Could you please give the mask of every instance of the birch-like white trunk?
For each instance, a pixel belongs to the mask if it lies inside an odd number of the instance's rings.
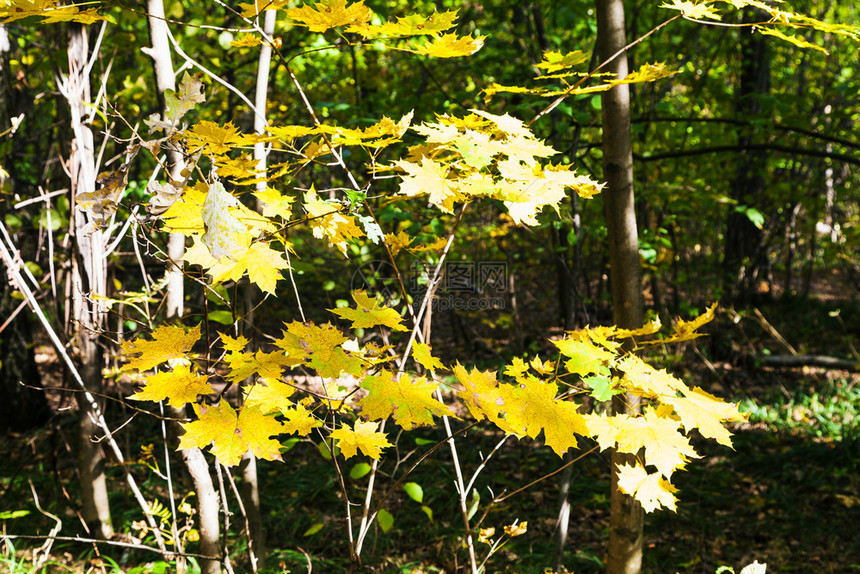
[[[210,474],[210,465],[200,449],[196,447],[181,451],[182,457],[192,479],[197,496],[197,528],[200,538],[200,554],[211,558],[201,558],[199,562],[202,574],[221,574],[221,562],[217,557],[220,553],[219,543],[220,537],[220,511],[219,498]],[[166,116],[164,94],[166,90],[176,90],[176,83],[164,7],[162,0],[147,0],[148,20],[151,46],[145,52],[152,58],[156,84],[164,116]],[[168,237],[168,261],[166,265],[166,315],[170,320],[182,317],[184,310],[184,277],[179,264],[185,250],[185,237],[178,233],[171,233]],[[183,181],[182,172],[185,166],[183,155],[177,149],[169,149],[167,153],[169,182],[177,186]],[[170,409],[171,415],[181,418],[185,417],[184,409]]]
[[[92,394],[102,394],[102,354],[99,342],[106,310],[99,298],[106,295],[106,262],[102,232],[91,225],[85,212],[75,209],[72,224],[75,252],[72,264],[72,297],[75,338],[78,350],[79,371],[87,388]],[[96,173],[94,139],[93,134],[87,122],[85,105],[90,102],[90,83],[88,71],[89,50],[87,27],[72,22],[69,26],[68,50],[69,72],[61,88],[69,104],[73,140],[70,155],[72,205],[76,205],[75,197],[80,194],[94,192],[96,188]],[[104,471],[105,461],[101,446],[92,440],[98,435],[96,417],[87,401],[79,400],[79,467],[81,484],[82,514],[93,536],[107,538],[113,536],[107,487]]]
[[[638,246],[638,233],[635,215],[632,147],[630,131],[630,87],[624,84],[602,93],[603,155],[605,214],[609,241],[610,275],[614,322],[620,327],[629,329],[640,328],[643,322],[643,304]],[[638,501],[620,491],[617,486],[617,465],[632,462],[633,456],[612,451],[611,506],[607,574],[640,574],[642,558],[643,511]],[[623,0],[596,0],[598,27],[598,50],[600,62],[604,62],[627,46]],[[635,411],[639,408],[639,398],[627,393],[613,398],[613,411],[618,414]],[[621,78],[627,75],[627,56],[625,50],[603,69]]]

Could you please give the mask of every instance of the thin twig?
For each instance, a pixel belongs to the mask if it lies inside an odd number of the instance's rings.
[[[140,543],[133,543],[110,540],[80,537],[62,536],[30,535],[8,534],[4,533],[1,538],[13,540],[17,539],[28,540],[44,540],[49,538],[54,541],[83,543],[88,544],[101,544],[151,552],[163,555],[162,550]],[[202,559],[221,560],[222,556],[211,556],[195,553],[177,553],[171,554],[178,556],[192,557]]]
[[[44,510],[41,506],[34,486],[32,480],[28,478],[28,482],[34,499],[34,503],[39,512],[55,521],[55,526],[51,529],[50,533],[39,551],[34,551],[34,570],[39,570],[46,563],[53,545],[54,541],[53,537],[62,529],[62,521],[55,515]],[[37,552],[41,553],[36,561]]]

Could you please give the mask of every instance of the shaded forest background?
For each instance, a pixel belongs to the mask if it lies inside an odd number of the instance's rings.
[[[650,360],[741,406],[752,418],[737,428],[737,452],[702,448],[710,457],[682,478],[680,511],[649,516],[646,527],[646,572],[713,572],[721,563],[740,567],[758,558],[772,568],[835,573],[860,567],[860,547],[852,526],[860,519],[857,364],[860,333],[860,141],[860,68],[856,44],[816,31],[806,39],[828,50],[803,49],[735,26],[707,26],[679,19],[628,51],[630,70],[646,62],[664,62],[680,73],[657,82],[630,86],[637,223],[646,307],[649,317],[690,319],[717,300],[721,308],[705,339],[650,351]],[[485,94],[490,84],[532,86],[544,51],[584,50],[596,67],[594,5],[589,2],[439,2],[366,2],[381,17],[459,9],[458,34],[487,35],[483,49],[468,58],[432,59],[396,51],[345,45],[321,51],[319,35],[277,24],[276,33],[314,108],[319,119],[348,127],[366,127],[385,115],[396,119],[414,110],[416,123],[477,108],[530,120],[548,104],[531,94]],[[442,358],[495,369],[517,355],[552,357],[550,340],[574,328],[613,322],[602,196],[584,201],[571,194],[558,214],[546,209],[536,227],[515,226],[499,202],[483,202],[465,211],[449,256],[449,273],[501,264],[493,282],[449,283],[432,314],[434,352]],[[39,303],[73,355],[77,346],[73,295],[75,210],[70,199],[71,116],[58,81],[67,73],[69,38],[75,24],[48,25],[24,20],[0,26],[0,166],[0,219],[40,287]],[[0,291],[0,424],[6,432],[0,474],[0,517],[4,533],[47,535],[55,523],[34,506],[34,491],[42,508],[62,518],[64,535],[88,535],[80,517],[76,396],[60,358],[12,286],[4,280]],[[294,445],[288,464],[259,463],[260,493],[272,571],[343,571],[348,563],[334,517],[340,510],[328,463],[315,444],[307,441]],[[164,320],[164,259],[127,235],[107,255],[107,296],[115,299],[99,342],[100,370],[108,375],[99,400],[145,492],[165,495],[153,448],[162,433],[159,421],[136,415],[125,401],[134,383],[119,376],[119,342],[149,330],[127,295],[144,291],[143,272],[158,293],[149,303],[151,316]],[[161,109],[149,55],[149,30],[140,6],[104,5],[113,22],[102,38],[91,24],[88,44],[99,49],[91,72],[94,107],[88,110],[101,166],[121,161],[132,130]],[[452,572],[463,565],[448,462],[438,456],[415,474],[434,519],[404,494],[393,502],[398,523],[389,533],[374,532],[367,569],[379,572]],[[298,256],[290,262],[306,319],[322,323],[358,286],[384,291],[394,281],[383,248],[363,239],[349,245],[347,258],[299,225],[288,234]],[[258,50],[230,45],[244,23],[223,5],[165,4],[169,27],[182,50],[246,96],[254,92]],[[609,483],[607,458],[593,456],[576,465],[571,491],[573,513],[564,562],[570,571],[603,571]],[[531,129],[580,171],[602,180],[600,96],[571,97],[535,122]],[[497,512],[530,521],[529,536],[513,539],[491,562],[490,572],[539,572],[551,563],[558,484],[548,479]],[[451,225],[451,218],[431,208],[383,209],[396,180],[378,179],[367,193],[384,231],[431,243]],[[59,541],[52,546],[51,564],[75,571],[164,571],[153,557],[131,549],[94,550],[93,545]],[[483,487],[514,490],[560,465],[550,452],[523,441],[499,454]],[[230,307],[190,287],[183,302],[184,317],[227,326],[250,311],[255,294],[240,281],[221,290]],[[254,132],[254,118],[237,93],[206,79],[206,100],[190,113],[191,121],[231,122],[245,132]],[[267,115],[273,126],[310,122],[284,66],[272,64]],[[247,337],[261,340],[300,315],[285,281],[248,322]],[[140,512],[125,489],[120,465],[109,457],[107,471],[116,540],[133,540]],[[150,197],[146,188],[156,164],[143,156],[131,164],[117,219],[125,219]],[[791,8],[825,21],[853,23],[859,19],[854,3],[793,0]],[[628,5],[628,39],[638,38],[669,18],[657,2]],[[288,186],[293,190],[344,188],[341,173],[312,162]],[[36,560],[41,540],[5,539],[3,565],[14,573]],[[224,534],[243,569],[243,523]],[[414,280],[423,268],[417,256],[399,253],[398,264]],[[469,434],[478,448],[489,452],[499,437],[487,429]],[[164,245],[167,237],[150,226],[137,231]],[[177,78],[189,66],[174,53]]]

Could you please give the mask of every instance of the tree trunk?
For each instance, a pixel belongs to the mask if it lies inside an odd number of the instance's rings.
[[[198,506],[197,527],[200,538],[200,554],[212,558],[200,558],[201,574],[222,574],[221,562],[218,557],[220,553],[219,542],[220,525],[219,520],[219,499],[210,474],[210,466],[203,453],[199,448],[181,450],[182,457],[194,483],[198,499]]]
[[[40,378],[35,360],[29,310],[24,302],[12,298],[13,286],[3,279],[0,283],[0,432],[10,431],[23,432],[40,426],[49,418],[50,412],[44,392],[30,387],[39,386]],[[9,63],[12,45],[5,25],[0,24],[0,123],[0,132],[14,127],[6,119],[17,117],[20,112],[15,103],[10,80]],[[18,232],[12,231],[19,245],[34,244],[24,228]],[[7,203],[0,200],[0,222],[5,221]],[[12,176],[12,189],[14,194],[15,176]],[[12,169],[5,160],[4,167]],[[36,259],[30,253],[28,258]]]
[[[609,244],[610,276],[614,323],[623,328],[640,328],[643,321],[643,305],[638,247],[638,234],[635,216],[629,90],[627,85],[620,85],[602,94],[603,150],[603,165],[606,188],[603,193]],[[641,505],[631,497],[620,492],[617,487],[617,465],[630,462],[634,457],[613,450],[611,496],[610,533],[607,574],[636,574],[641,571],[643,515]],[[596,0],[598,27],[598,51],[601,62],[605,62],[626,45],[624,8],[622,0]],[[638,410],[638,398],[628,393],[613,398],[613,411],[618,414]],[[621,77],[627,76],[626,52],[622,52],[604,69]]]
[[[219,519],[219,499],[211,478],[209,464],[201,450],[197,447],[180,451],[197,495],[198,527],[201,554],[214,557],[219,555],[220,526]],[[162,0],[147,0],[147,7],[151,48],[145,52],[152,58],[156,85],[163,115],[166,119],[164,92],[168,90],[175,90],[176,85],[167,28]],[[179,233],[171,233],[168,237],[168,253],[169,259],[165,273],[167,279],[166,294],[166,315],[168,319],[179,319],[184,313],[184,278],[182,270],[178,265],[185,251],[185,237]],[[182,175],[185,164],[184,157],[178,149],[168,149],[168,183],[179,188],[185,179]],[[201,574],[221,574],[221,564],[218,558],[200,559]],[[185,416],[184,409],[169,409],[173,417],[180,418]]]
[[[724,290],[728,301],[747,303],[755,292],[762,272],[766,272],[768,263],[763,244],[763,231],[752,222],[745,212],[731,210],[728,216],[726,226],[724,260]],[[741,69],[737,91],[736,110],[737,117],[747,122],[762,116],[761,98],[770,91],[770,65],[766,36],[754,33],[750,28],[741,28]],[[744,150],[740,155],[731,193],[738,206],[763,210],[767,153],[764,149]],[[754,122],[740,131],[739,146],[743,149],[755,141],[756,129]],[[743,18],[745,22],[757,21],[755,9],[745,8]]]
[[[13,288],[8,281],[1,281],[0,286],[0,431],[24,432],[38,427],[48,420],[50,413],[44,391],[33,388],[39,385],[40,376],[37,369],[32,343],[32,332],[29,319],[30,311],[24,302],[11,297]],[[0,204],[0,219],[3,215],[2,204]]]
[[[102,386],[102,356],[99,340],[106,311],[104,303],[97,298],[106,296],[105,271],[106,267],[102,231],[93,227],[89,215],[77,208],[76,197],[83,193],[93,193],[96,188],[96,172],[93,134],[85,120],[85,103],[90,102],[90,85],[87,67],[89,52],[87,27],[70,22],[68,48],[69,74],[63,90],[69,103],[73,137],[70,155],[72,205],[76,206],[72,226],[76,252],[72,266],[72,293],[80,374],[88,390],[95,395],[100,394]],[[87,400],[79,400],[80,415],[79,428],[79,469],[81,477],[82,513],[92,535],[107,538],[113,536],[104,469],[104,456],[100,445],[92,441],[97,432],[96,418]]]
[[[152,59],[156,85],[163,116],[166,117],[164,94],[166,90],[176,90],[176,85],[166,22],[164,18],[163,0],[148,0],[147,4],[149,29],[151,46],[146,52]],[[169,319],[182,317],[184,309],[184,286],[182,269],[177,265],[185,252],[185,236],[179,233],[169,233],[168,238],[168,254],[169,258],[165,275],[167,279],[166,292],[166,314]],[[178,187],[184,180],[182,173],[185,166],[184,157],[178,149],[172,148],[167,151],[169,183]]]

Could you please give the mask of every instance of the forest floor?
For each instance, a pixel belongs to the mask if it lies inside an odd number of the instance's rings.
[[[754,355],[800,353],[855,357],[860,334],[860,305],[824,299],[814,302],[783,302],[760,306],[761,318],[752,311],[722,315],[709,340],[654,358],[684,380],[740,404],[751,418],[733,429],[735,450],[698,439],[694,444],[703,457],[672,477],[679,490],[678,512],[657,512],[646,516],[644,572],[713,574],[722,564],[739,570],[754,560],[768,564],[768,572],[846,573],[860,570],[860,376],[856,372],[808,367],[774,368],[755,363]],[[350,572],[340,488],[330,463],[313,443],[302,440],[284,455],[285,463],[259,463],[261,499],[270,553],[266,572]],[[75,451],[76,426],[69,393],[55,392],[52,403],[56,413],[44,429],[0,440],[0,522],[3,534],[48,535],[58,519],[63,524],[59,536],[86,536],[79,519]],[[375,527],[364,548],[361,572],[398,573],[466,572],[462,521],[457,506],[450,452],[443,447],[417,467],[409,480],[423,487],[423,502],[417,503],[398,488],[385,503],[395,522],[387,534]],[[494,506],[481,526],[501,530],[516,520],[529,522],[527,534],[510,540],[489,559],[486,572],[518,574],[545,572],[552,563],[560,481],[557,474]],[[563,564],[568,572],[603,572],[609,513],[609,455],[593,453],[573,465],[570,526]],[[541,442],[508,438],[476,481],[481,515],[493,493],[511,492],[559,468],[562,461]],[[170,572],[156,554],[121,548],[59,540],[51,544],[46,566],[34,572]],[[116,432],[148,499],[168,503],[158,422],[135,416],[133,423]],[[113,463],[108,469],[114,523],[123,540],[133,540],[142,514],[124,485],[119,467]],[[398,437],[399,468],[383,464],[377,487],[384,491],[415,457],[442,436],[439,431],[421,429]],[[0,572],[32,572],[34,555],[46,540],[4,537],[0,543]],[[460,455],[465,472],[470,475],[503,437],[498,432],[479,426],[464,435]],[[236,572],[249,572],[239,510],[234,508],[228,541]],[[357,477],[346,479],[350,500],[361,501],[368,481],[352,458],[343,467]],[[41,364],[47,387],[59,382],[59,367],[46,349]],[[108,411],[117,428],[135,413],[112,401]],[[183,497],[188,491],[187,478],[174,458],[174,487]],[[480,557],[490,546],[477,544]]]

